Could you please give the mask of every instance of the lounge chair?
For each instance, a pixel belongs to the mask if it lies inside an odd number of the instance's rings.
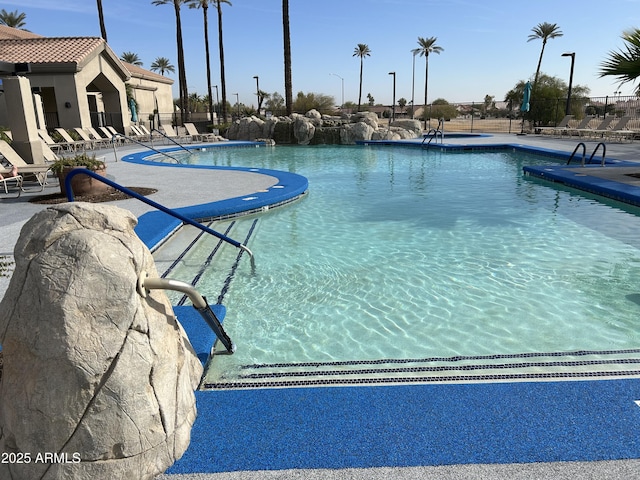
[[[86,149],[87,144],[83,141],[78,141],[73,139],[65,129],[57,127],[59,128],[54,128],[54,131],[63,139],[66,144],[71,145],[74,151],[78,148]]]
[[[604,136],[607,138],[623,140],[629,138],[632,140],[635,132],[626,128],[631,118],[630,116],[622,116],[618,121],[611,129],[604,133]]]
[[[101,143],[102,145],[106,146],[110,143],[111,136],[105,137],[101,135],[97,132],[95,128],[91,127],[85,127],[85,129],[93,139]]]
[[[19,174],[23,176],[28,175],[33,175],[43,191],[47,183],[47,177],[50,167],[45,164],[28,164],[17,154],[9,144],[2,140],[0,140],[0,153],[9,164],[18,168]]]
[[[565,132],[568,136],[575,135],[579,135],[580,130],[588,129],[589,124],[596,116],[586,116],[576,127],[572,127],[568,125],[565,129],[558,130],[561,137]]]
[[[190,140],[190,138],[188,137],[182,137],[178,134],[176,132],[171,125],[162,125],[161,128],[163,133],[164,131],[165,136],[177,142]]]
[[[64,150],[73,151],[73,146],[65,142],[55,142],[51,137],[47,131],[42,129],[38,129],[38,134],[43,141],[44,141],[46,145],[50,147],[54,152],[59,153]]]
[[[3,170],[0,173],[0,184],[3,186],[5,195],[8,195],[9,191],[9,183],[15,183],[15,188],[17,189],[18,193],[16,197],[19,197],[24,190],[22,184],[23,186],[23,177],[19,174],[11,176],[11,170],[7,171]],[[3,198],[8,198],[6,197],[0,197]]]
[[[98,139],[92,138],[88,131],[84,129],[79,127],[75,127],[74,130],[81,138],[85,145],[86,146],[93,149],[97,148],[98,145],[102,145],[102,140]]]
[[[608,128],[615,117],[611,116],[609,117],[605,117],[599,125],[594,129],[580,129],[579,134],[582,138],[583,136],[592,137],[602,137],[607,130],[608,132]]]
[[[185,123],[184,126],[188,135],[190,136],[192,141],[213,141],[217,136],[211,133],[199,133],[196,127],[193,123]]]
[[[567,115],[554,127],[535,127],[536,133],[546,134],[544,133],[554,134],[562,129],[566,129],[569,122],[573,117],[573,115]]]
[[[114,133],[106,127],[99,127],[100,132],[109,139],[109,141],[115,142],[120,144],[124,143],[124,138],[117,132]]]
[[[136,140],[141,141],[148,141],[149,139],[149,135],[145,134],[137,125],[132,125],[130,126],[131,132],[130,136]]]

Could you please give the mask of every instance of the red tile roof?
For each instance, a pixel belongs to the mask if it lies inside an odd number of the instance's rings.
[[[81,37],[51,38],[41,37],[37,38],[6,40],[0,40],[0,60],[10,62],[19,62],[36,64],[57,63],[71,63],[80,64],[98,49],[102,49],[104,42],[103,38],[91,37]]]
[[[0,25],[0,40],[13,39],[37,38],[41,38],[43,36],[24,30],[17,29],[3,25]]]

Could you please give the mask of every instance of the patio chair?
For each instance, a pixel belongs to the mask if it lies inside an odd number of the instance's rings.
[[[609,116],[604,118],[600,124],[594,129],[581,129],[579,132],[580,137],[586,136],[589,137],[594,137],[603,136],[604,132],[608,131],[608,128],[614,118],[613,116]]]
[[[113,132],[106,127],[98,127],[100,131],[105,136],[109,139],[108,140],[119,144],[123,144],[125,139],[117,132],[116,132],[114,128],[114,132]]]
[[[630,116],[622,116],[618,121],[611,129],[604,133],[605,138],[619,139],[621,141],[628,138],[633,139],[635,132],[626,128],[631,118]]]
[[[96,146],[102,142],[97,139],[92,138],[87,131],[82,128],[78,127],[74,127],[74,131],[80,136],[85,145],[92,149],[98,148]]]
[[[535,127],[536,133],[547,134],[545,133],[552,134],[562,129],[566,129],[569,122],[573,117],[573,115],[567,115],[554,127]]]
[[[39,129],[38,134],[43,141],[44,141],[46,145],[50,147],[54,152],[59,153],[64,150],[72,151],[73,146],[65,142],[55,142],[51,137],[47,131],[43,129]]]
[[[574,135],[579,135],[579,131],[582,130],[587,129],[589,124],[596,116],[586,116],[576,127],[572,127],[568,125],[565,129],[560,129],[559,132],[561,138],[564,132],[569,136]]]
[[[3,170],[0,174],[1,178],[0,179],[0,183],[3,187],[5,195],[9,195],[9,183],[15,183],[15,187],[18,192],[16,198],[19,197],[24,190],[22,185],[23,183],[23,177],[19,174],[11,176],[7,176],[7,172]],[[0,197],[1,198],[9,198],[7,197]],[[11,172],[9,169],[9,175]]]
[[[137,125],[130,125],[131,132],[130,137],[134,138],[135,140],[142,141],[147,141],[149,140],[149,136],[142,131]]]
[[[18,172],[23,178],[27,175],[33,175],[39,184],[42,191],[47,184],[47,176],[50,170],[50,166],[45,164],[28,164],[21,158],[9,144],[2,140],[0,140],[0,154],[9,164],[18,168]]]
[[[196,127],[193,123],[185,123],[184,126],[187,133],[191,138],[192,141],[211,141],[215,139],[217,135],[210,133],[199,133]]]
[[[65,129],[58,127],[53,130],[63,139],[65,143],[71,145],[74,151],[78,148],[86,149],[87,144],[83,141],[78,141],[73,139]]]
[[[173,128],[172,126],[167,124],[168,125],[162,125],[160,131],[164,133],[166,135],[165,136],[178,142],[181,140],[186,140],[188,139],[184,137],[180,137]]]

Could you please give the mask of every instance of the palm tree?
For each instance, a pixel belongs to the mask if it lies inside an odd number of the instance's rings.
[[[360,72],[359,87],[358,106],[357,111],[360,112],[362,91],[363,69],[363,63],[364,57],[370,56],[371,52],[368,45],[359,43],[354,51],[353,56],[356,57],[356,56],[360,58]]]
[[[124,61],[124,62],[138,66],[142,66],[144,64],[143,63],[137,54],[132,52],[123,52],[120,58],[120,60]]]
[[[640,28],[636,28],[623,32],[621,38],[626,42],[625,49],[618,51],[611,51],[607,59],[601,64],[600,72],[600,77],[609,76],[618,77],[621,84],[635,81],[636,79],[640,78]],[[636,95],[640,96],[640,84],[636,89]]]
[[[159,71],[163,77],[165,72],[169,72],[174,73],[176,68],[171,64],[169,59],[165,57],[157,57],[151,65],[150,70],[155,72]]]
[[[153,0],[152,4],[156,6],[173,3],[176,20],[176,35],[178,59],[179,94],[179,104],[181,112],[181,122],[183,123],[187,121],[188,106],[188,92],[186,76],[186,71],[184,57],[184,52],[180,12],[180,5],[187,0]]]
[[[534,40],[541,39],[542,41],[542,46],[537,67],[533,85],[534,90],[538,80],[544,51],[548,39],[551,39],[563,36],[563,33],[557,24],[551,24],[544,22],[531,29],[535,33],[530,34],[527,41],[529,42]]]
[[[99,18],[99,22],[101,31],[101,35],[103,39],[107,42],[107,38],[106,27],[105,27],[103,11],[102,4],[102,0],[97,0],[97,5]]]
[[[4,25],[13,28],[22,29],[26,24],[26,14],[22,13],[17,10],[13,12],[8,12],[3,8],[0,12],[0,25]]]
[[[209,47],[208,24],[208,9],[210,1],[213,3],[216,0],[188,0],[188,4],[189,8],[202,8],[203,12],[204,28],[205,55],[206,57],[206,67],[207,83],[208,95],[209,111],[211,115],[213,111],[213,106],[211,86],[211,77],[210,58]]]
[[[224,122],[226,122],[227,114],[227,108],[226,85],[224,62],[223,34],[222,23],[222,10],[221,5],[224,3],[230,5],[232,5],[229,0],[213,0],[213,2],[216,6],[217,9],[218,25],[219,56],[220,60],[221,90],[222,99],[221,108],[221,116]]]
[[[289,10],[289,4],[288,0],[283,0],[282,4],[283,20],[284,59],[285,94],[286,114],[291,116],[293,107],[292,82],[291,40],[290,37]]]
[[[436,44],[437,37],[432,37],[426,38],[418,37],[418,41],[419,47],[411,51],[415,55],[425,56],[425,83],[424,106],[424,110],[423,114],[425,123],[424,125],[425,131],[427,128],[427,104],[428,82],[428,61],[430,52],[440,54],[444,49]]]

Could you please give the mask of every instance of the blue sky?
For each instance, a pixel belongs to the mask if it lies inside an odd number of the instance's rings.
[[[452,102],[482,101],[486,94],[501,100],[518,81],[534,76],[542,41],[526,42],[531,29],[541,22],[557,23],[565,35],[547,42],[542,65],[542,72],[568,80],[571,60],[561,53],[576,52],[574,83],[589,86],[592,96],[613,95],[616,90],[631,95],[634,86],[627,84],[620,88],[613,78],[598,78],[597,71],[608,52],[622,47],[621,32],[633,27],[640,27],[640,0],[617,0],[606,2],[591,0],[538,0],[532,3],[516,0],[325,0],[318,2],[306,0],[289,0],[292,44],[293,90],[331,95],[340,103],[343,77],[345,101],[358,102],[359,58],[351,56],[358,43],[366,43],[373,53],[364,60],[363,103],[370,92],[378,103],[391,103],[393,82],[389,72],[396,71],[396,97],[411,100],[413,59],[411,50],[417,47],[417,37],[436,37],[444,52],[429,57],[429,102],[440,97]],[[233,6],[223,5],[223,22],[228,100],[234,103],[236,91],[242,103],[255,104],[256,74],[262,91],[284,93],[281,0],[232,0]],[[102,0],[109,44],[118,56],[127,51],[136,52],[147,69],[158,56],[167,57],[177,66],[174,11],[172,5],[153,6],[150,0]],[[96,2],[89,0],[2,0],[0,8],[26,13],[26,29],[45,36],[100,36]],[[189,92],[207,94],[202,11],[182,6],[181,12]],[[217,17],[214,9],[209,8],[210,47],[212,58],[212,84],[220,85],[217,39]],[[424,96],[424,57],[417,57],[415,71],[415,102],[421,104]]]

